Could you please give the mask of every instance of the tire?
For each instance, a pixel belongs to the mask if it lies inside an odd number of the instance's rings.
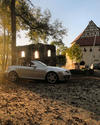
[[[51,84],[55,84],[58,80],[58,75],[54,72],[49,72],[46,76],[46,81]]]
[[[9,73],[8,76],[9,81],[13,82],[17,82],[18,80],[18,76],[16,72],[14,71],[13,71]]]

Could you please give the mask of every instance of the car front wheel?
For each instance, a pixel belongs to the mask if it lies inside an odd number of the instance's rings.
[[[47,82],[53,84],[57,82],[58,81],[58,77],[56,73],[54,72],[49,72],[46,77]]]
[[[12,82],[16,82],[18,80],[18,76],[16,72],[12,71],[14,72],[10,72],[8,75],[8,79]]]

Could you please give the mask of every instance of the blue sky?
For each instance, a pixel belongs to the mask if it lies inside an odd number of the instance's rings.
[[[49,9],[51,13],[52,17],[52,21],[55,21],[53,20],[57,19],[62,22],[66,29],[67,29],[68,33],[68,34],[65,38],[63,42],[66,44],[64,45],[70,46],[70,43],[85,29],[91,19],[92,20],[96,23],[96,25],[100,27],[100,0],[31,0],[34,5],[42,8],[42,11],[46,10],[44,9]],[[27,44],[28,39],[25,40],[23,34],[22,37],[23,35],[22,41],[26,41]]]
[[[77,36],[78,35],[83,31],[88,24],[90,20],[92,20],[98,25],[96,26],[100,26],[100,0],[31,0],[34,5],[39,6],[43,9],[41,10],[49,9],[51,12],[52,16],[52,20],[59,19],[63,24],[67,30],[68,31],[68,35],[64,40],[64,42],[68,47],[70,44]]]

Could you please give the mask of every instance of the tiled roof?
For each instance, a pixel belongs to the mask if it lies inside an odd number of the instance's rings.
[[[86,38],[81,38],[76,41],[75,42],[81,46],[93,46],[94,41],[95,37],[84,37]],[[100,45],[100,36],[97,36],[96,39],[95,45],[97,46]]]
[[[94,37],[81,37],[85,35],[82,34],[84,34],[86,29],[90,26],[93,25],[97,28],[98,28],[98,29],[100,33],[100,27],[97,27],[95,23],[91,20],[88,25],[82,33],[77,37],[76,38],[71,44],[76,43],[77,43],[81,46],[89,46],[93,45],[94,39]],[[100,45],[100,36],[97,36],[96,39],[96,45]]]
[[[83,32],[77,36],[75,40],[74,38],[74,40],[71,44],[75,42],[80,39],[83,33]]]

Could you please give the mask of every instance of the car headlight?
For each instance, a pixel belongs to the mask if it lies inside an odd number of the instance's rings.
[[[66,72],[65,70],[66,74],[71,75],[71,74],[70,70],[66,70]]]
[[[68,71],[63,71],[63,75],[71,74],[70,73],[70,71],[66,70]]]
[[[69,73],[71,72],[67,70],[64,72]]]
[[[66,70],[67,71],[62,71],[58,73],[64,75],[71,74],[70,71]]]

